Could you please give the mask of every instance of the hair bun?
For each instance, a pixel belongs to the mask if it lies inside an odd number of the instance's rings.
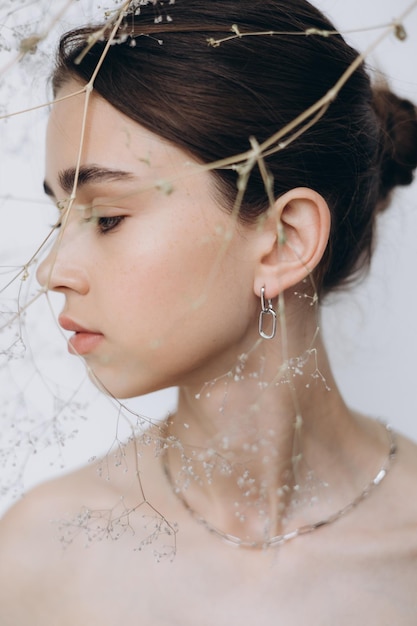
[[[385,86],[375,88],[373,100],[374,109],[381,122],[380,155],[379,161],[380,171],[379,207],[382,211],[388,205],[390,193],[397,185],[409,185],[413,180],[414,170],[417,166],[417,110],[413,103],[406,99],[400,99]]]

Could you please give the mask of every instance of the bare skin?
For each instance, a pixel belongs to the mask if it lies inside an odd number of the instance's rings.
[[[91,466],[32,491],[0,523],[0,613],[2,626],[130,625],[159,626],[284,624],[288,626],[321,625],[414,626],[417,620],[417,504],[414,495],[417,476],[417,447],[400,437],[398,455],[388,475],[365,500],[332,523],[277,547],[254,549],[232,547],[195,520],[174,493],[162,468],[164,458],[176,483],[187,468],[194,477],[183,493],[189,507],[224,533],[257,542],[328,518],[354,500],[386,464],[389,446],[386,430],[381,424],[352,413],[339,394],[320,337],[308,276],[320,262],[328,241],[330,220],[327,204],[313,189],[298,188],[279,197],[259,225],[242,225],[218,205],[208,172],[203,172],[182,151],[153,135],[94,95],[90,103],[81,158],[83,176],[72,209],[63,212],[63,224],[55,246],[38,270],[40,284],[65,296],[61,325],[75,332],[71,346],[80,348],[91,377],[117,397],[130,397],[175,384],[181,389],[176,414],[169,419],[164,437],[174,438],[162,456],[157,445],[161,431],[151,431],[151,443],[130,442],[122,467],[109,460],[109,476],[99,477],[99,466]],[[82,94],[53,106],[48,133],[46,179],[50,194],[61,204],[69,195],[79,152],[84,100]],[[263,285],[267,300],[285,295],[285,320],[281,301],[280,336],[276,341],[258,340],[259,295]],[[127,509],[133,512],[114,527],[113,539],[101,537],[109,510],[117,517]],[[177,534],[161,532],[147,544],[156,522],[178,528]],[[89,532],[79,532],[74,520],[90,511]],[[212,457],[228,461],[208,476],[206,464]],[[174,182],[172,193],[163,194],[155,179]],[[81,85],[70,81],[60,96],[78,92]],[[159,562],[153,552],[169,554]]]
[[[92,466],[40,488],[26,497],[0,524],[1,558],[0,612],[2,626],[46,626],[82,624],[112,626],[117,623],[153,626],[253,624],[303,626],[308,623],[322,626],[355,624],[413,626],[417,617],[417,503],[413,497],[417,476],[416,448],[413,444],[400,437],[398,458],[385,482],[365,501],[347,516],[331,525],[279,547],[261,551],[236,548],[224,543],[195,522],[180,505],[167,484],[158,458],[148,448],[140,465],[153,505],[179,524],[176,558],[156,561],[151,544],[138,553],[137,546],[144,532],[143,508],[130,519],[136,534],[126,533],[121,539],[88,542],[82,533],[65,550],[59,542],[57,524],[50,521],[76,517],[81,501],[94,510],[113,507],[121,495],[133,504],[138,498],[131,476],[115,471],[110,484],[98,477],[96,467]]]

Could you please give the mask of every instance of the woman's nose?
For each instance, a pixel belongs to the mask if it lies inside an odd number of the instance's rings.
[[[86,269],[82,262],[83,255],[80,252],[80,243],[76,243],[73,237],[64,232],[60,231],[58,239],[46,257],[39,265],[36,274],[37,279],[41,286],[46,290],[62,291],[71,290],[83,295],[87,293],[89,289],[88,279]]]

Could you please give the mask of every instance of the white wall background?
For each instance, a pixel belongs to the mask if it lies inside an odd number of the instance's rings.
[[[381,219],[379,243],[370,275],[360,286],[330,300],[323,310],[323,326],[338,381],[351,405],[369,414],[387,419],[399,430],[417,440],[417,342],[416,321],[417,295],[415,287],[417,263],[417,184],[396,194],[392,209]],[[6,441],[16,448],[13,436],[20,413],[25,411],[24,442],[28,442],[32,433],[37,441],[32,447],[38,453],[27,459],[24,481],[25,486],[85,462],[92,456],[108,449],[114,439],[117,410],[86,382],[77,399],[86,406],[75,407],[75,418],[71,411],[64,421],[67,435],[59,446],[48,428],[41,436],[42,424],[57,410],[56,401],[51,401],[52,394],[63,395],[86,379],[82,365],[66,354],[63,340],[53,321],[45,302],[38,302],[28,311],[27,322],[29,333],[25,337],[27,359],[8,361],[3,353],[6,333],[0,334],[0,425]],[[46,205],[41,190],[43,175],[43,137],[47,111],[41,110],[0,122],[0,288],[5,284],[16,266],[26,261],[47,231]],[[417,8],[405,24],[409,37],[402,43],[391,34],[370,58],[371,65],[384,71],[392,87],[400,94],[417,102]],[[45,102],[47,91],[44,80],[48,66],[48,57],[33,55],[17,73],[14,68],[0,77],[0,114]],[[408,0],[316,0],[315,4],[328,13],[342,31],[390,22],[412,3]],[[171,390],[130,402],[135,410],[152,417],[163,416],[175,403],[175,392]],[[51,42],[73,23],[82,23],[96,3],[89,0],[81,0],[51,38]],[[35,293],[31,271],[29,279],[5,291],[0,316],[0,327],[7,306],[12,308],[17,287]],[[42,5],[47,6],[46,13],[39,24],[32,20],[25,36],[44,27],[63,3],[45,3],[30,3],[33,10]],[[351,42],[363,49],[377,36],[380,31],[347,36]],[[8,471],[15,481],[18,472],[10,458],[3,460],[0,451],[0,464],[5,484]],[[15,0],[3,0],[0,15],[10,25],[9,13],[17,9]],[[0,69],[14,53],[0,49]],[[25,454],[19,456],[16,449],[16,466],[23,462]],[[79,430],[77,436],[67,436],[74,430]],[[11,500],[3,497],[3,506]],[[4,28],[0,33],[0,47]]]

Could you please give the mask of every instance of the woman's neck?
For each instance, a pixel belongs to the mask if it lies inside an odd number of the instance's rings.
[[[167,423],[166,439],[168,446],[164,461],[172,481],[189,508],[212,525],[245,541],[263,541],[266,536],[279,535],[297,519],[301,526],[311,514],[311,502],[315,502],[319,519],[324,514],[316,495],[324,489],[327,504],[330,497],[324,486],[332,475],[336,486],[340,488],[343,473],[351,462],[349,450],[357,428],[337,389],[331,374],[324,348],[318,340],[312,350],[287,362],[277,375],[276,358],[264,342],[249,354],[240,355],[231,371],[199,386],[181,387],[177,412]],[[334,506],[343,501],[344,494],[339,491]]]

